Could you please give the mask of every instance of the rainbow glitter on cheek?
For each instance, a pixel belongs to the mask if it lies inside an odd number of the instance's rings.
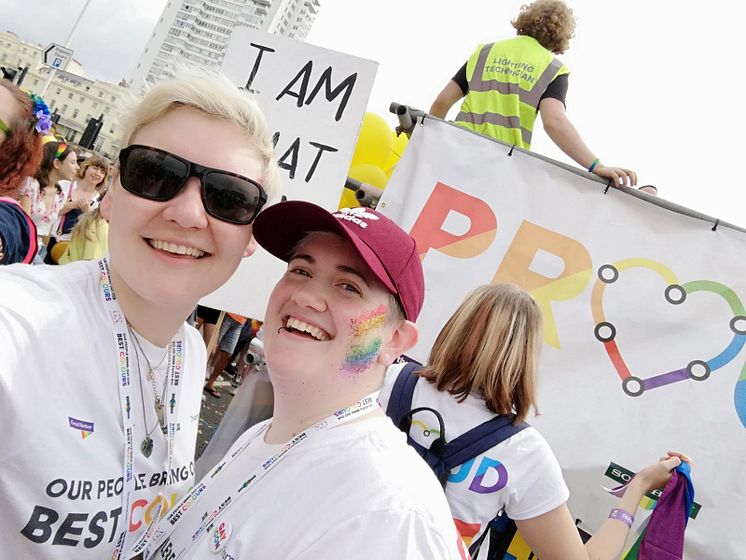
[[[388,310],[387,306],[382,304],[375,309],[366,312],[351,321],[351,334],[349,347],[343,364],[340,369],[340,373],[345,376],[355,376],[364,372],[371,365],[378,355],[383,340],[377,335],[370,339],[370,335],[385,324]]]
[[[355,345],[350,347],[346,356],[345,361],[340,370],[343,375],[350,376],[355,376],[361,374],[368,368],[378,355],[381,347],[381,338],[377,337],[365,344]]]
[[[352,319],[351,323],[352,327],[352,337],[360,337],[364,335],[372,329],[383,326],[385,323],[385,319],[387,311],[387,306],[382,304],[378,308],[364,313],[356,319]]]

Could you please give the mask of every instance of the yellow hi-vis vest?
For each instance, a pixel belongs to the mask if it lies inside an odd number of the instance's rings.
[[[468,91],[454,122],[471,130],[526,149],[530,148],[533,126],[536,119],[540,100],[548,86],[557,76],[569,73],[569,69],[549,51],[540,45],[533,37],[519,36],[511,39],[481,46],[474,52],[467,63]]]

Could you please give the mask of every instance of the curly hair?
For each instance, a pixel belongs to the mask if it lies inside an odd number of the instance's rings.
[[[11,128],[11,134],[0,147],[0,196],[16,196],[19,189],[25,179],[36,174],[42,158],[42,136],[33,129],[33,101],[19,88],[6,80],[0,80],[0,86],[8,90],[14,99],[18,102],[19,112],[16,122],[7,123]]]
[[[573,11],[561,0],[537,0],[531,4],[521,6],[520,12],[517,18],[511,22],[518,34],[532,37],[548,50],[556,54],[563,54],[569,47],[569,41],[573,37],[576,23]]]

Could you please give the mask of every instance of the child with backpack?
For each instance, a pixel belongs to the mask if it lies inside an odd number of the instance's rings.
[[[397,426],[408,434],[408,441],[430,465],[444,487],[454,520],[474,559],[503,559],[517,527],[534,554],[543,560],[571,560],[591,558],[617,558],[622,549],[641,498],[649,491],[663,486],[671,477],[670,471],[689,458],[681,454],[668,452],[668,457],[641,470],[630,483],[618,508],[613,508],[608,519],[584,546],[566,504],[569,494],[557,460],[544,438],[523,420],[535,405],[537,364],[542,341],[542,318],[540,309],[530,295],[514,285],[500,284],[479,287],[467,297],[437,336],[426,367],[410,362],[389,367],[378,400]]]

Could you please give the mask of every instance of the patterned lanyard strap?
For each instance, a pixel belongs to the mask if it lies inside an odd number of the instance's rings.
[[[156,558],[160,560],[174,560],[179,558],[191,548],[202,535],[210,531],[219,517],[234,503],[244,495],[248,494],[247,490],[254,487],[264,476],[286,458],[290,452],[306,442],[316,433],[347,423],[378,407],[376,391],[352,405],[339,410],[294,437],[240,480],[227,478],[214,480],[218,473],[230,465],[260,437],[264,435],[271,423],[266,423],[250,438],[234,451],[227,455],[186,495],[171,509],[159,526],[147,547],[145,558]],[[228,486],[223,497],[215,503],[219,504],[214,511],[205,513],[194,530],[183,524],[187,510],[193,507],[206,495],[208,488],[219,485]]]
[[[117,538],[112,555],[112,560],[118,560],[128,548],[127,547],[130,508],[135,487],[134,458],[134,443],[133,384],[131,361],[132,357],[130,340],[125,317],[118,303],[112,285],[108,257],[105,257],[98,262],[99,270],[99,286],[104,308],[113,327],[113,337],[116,350],[117,362],[116,373],[119,385],[119,395],[125,441],[123,465],[123,475],[124,487],[119,525],[122,529]],[[168,452],[168,473],[172,471],[174,459],[174,441],[177,427],[178,407],[180,399],[180,379],[182,372],[183,341],[178,336],[169,344],[168,355],[167,377],[169,401],[166,413]],[[131,554],[138,554],[144,550],[155,529],[156,523],[160,516],[162,500],[158,500],[158,504],[153,513],[153,517],[145,532],[131,547]],[[159,495],[165,493],[165,486]]]

